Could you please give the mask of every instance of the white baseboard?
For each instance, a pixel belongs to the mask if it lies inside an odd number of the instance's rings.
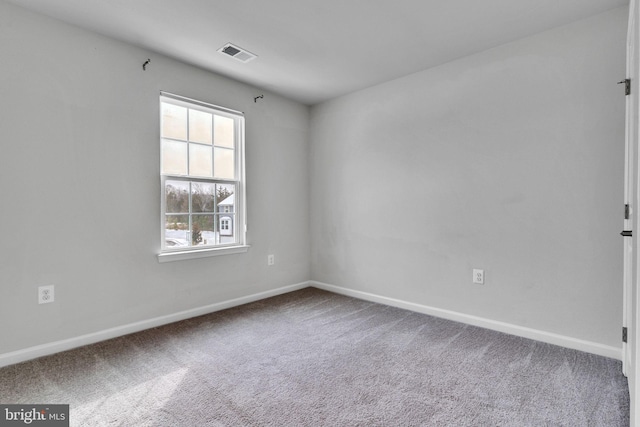
[[[515,325],[461,313],[418,304],[337,286],[311,280],[310,285],[319,289],[356,298],[438,317],[509,334],[594,354],[622,361],[622,349],[610,346],[525,327]]]
[[[237,306],[309,287],[314,287],[339,294],[430,315],[501,332],[582,351],[619,360],[622,359],[622,349],[614,347],[506,323],[405,301],[319,282],[313,281],[308,281],[213,304],[168,315],[129,324],[55,342],[39,345],[16,351],[0,354],[0,367],[6,366],[90,344],[160,326]]]
[[[172,314],[129,324],[55,342],[35,346],[7,353],[0,354],[0,367],[6,366],[90,344],[164,325],[226,309],[286,293],[310,287],[310,282],[300,283],[250,295]]]

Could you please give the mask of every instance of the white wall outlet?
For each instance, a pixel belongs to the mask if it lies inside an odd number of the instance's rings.
[[[480,269],[473,269],[473,283],[476,284],[484,284],[484,270]]]
[[[267,259],[268,266],[273,266],[275,263],[275,256],[273,254],[269,254],[268,257],[268,261]]]
[[[54,285],[50,285],[46,286],[42,286],[38,287],[38,303],[41,304],[50,303],[54,302]]]

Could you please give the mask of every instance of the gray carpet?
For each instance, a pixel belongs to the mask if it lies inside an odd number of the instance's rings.
[[[481,426],[628,426],[629,403],[627,384],[618,361],[567,349],[309,288],[285,295],[0,369],[0,403],[70,403],[72,426]]]

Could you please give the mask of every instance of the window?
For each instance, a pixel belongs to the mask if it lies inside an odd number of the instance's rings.
[[[245,247],[244,165],[243,152],[244,117],[242,113],[162,92],[160,99],[160,127],[162,202],[162,256],[198,252],[207,252],[211,255],[219,253],[240,252],[239,248]]]

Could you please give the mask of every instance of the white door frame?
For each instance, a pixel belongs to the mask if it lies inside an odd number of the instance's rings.
[[[640,405],[638,405],[638,389],[640,385],[640,379],[638,343],[640,343],[640,319],[638,315],[638,310],[640,306],[639,280],[640,254],[638,248],[638,233],[640,233],[640,215],[635,214],[640,201],[639,147],[638,142],[640,115],[639,92],[638,82],[640,74],[639,52],[640,41],[638,0],[630,0],[627,45],[627,73],[626,78],[631,80],[631,92],[626,98],[625,164],[625,203],[630,205],[630,218],[624,220],[624,230],[632,230],[634,237],[624,237],[624,261],[623,326],[628,328],[627,343],[623,343],[622,354],[623,370],[629,381],[630,407],[630,426],[640,425]]]
[[[633,97],[627,95],[626,103],[625,148],[624,187],[624,203],[628,206],[627,213],[632,214],[631,207],[635,207],[634,199],[635,163],[633,116]],[[624,269],[623,270],[623,326],[631,331],[633,322],[633,241],[637,239],[623,238]],[[627,42],[627,53],[626,78],[631,80],[634,66],[633,61],[635,55],[634,51],[635,45],[634,39],[635,21],[634,13],[636,0],[630,0]],[[634,368],[631,349],[631,340],[628,336],[628,343],[623,342],[622,351],[623,372],[627,376]],[[624,217],[623,230],[637,230],[633,225],[635,214]]]

